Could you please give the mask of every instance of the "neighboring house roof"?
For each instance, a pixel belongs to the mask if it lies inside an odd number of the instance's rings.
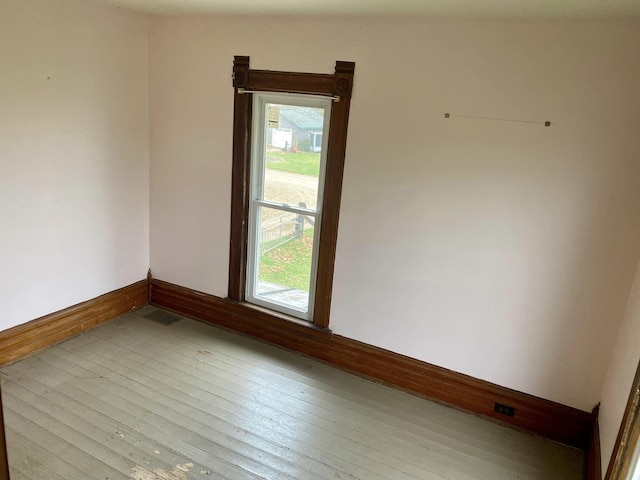
[[[316,110],[310,107],[288,106],[280,106],[280,116],[285,118],[289,122],[295,126],[298,130],[314,130],[321,131],[323,128],[323,124],[324,120],[323,115]]]

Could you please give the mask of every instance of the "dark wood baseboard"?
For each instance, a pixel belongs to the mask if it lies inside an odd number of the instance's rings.
[[[506,388],[341,336],[332,334],[329,330],[316,328],[312,325],[288,321],[242,303],[199,292],[152,278],[151,285],[151,303],[178,313],[246,334],[313,357],[350,372],[505,423],[562,443],[584,449],[588,448],[592,427],[592,415],[580,410]],[[513,407],[516,413],[511,418],[493,411],[496,403]]]
[[[592,410],[592,424],[591,435],[588,447],[585,454],[584,475],[585,480],[602,480],[601,461],[600,439],[599,428],[599,404]]]
[[[34,353],[54,344],[76,335],[103,322],[136,308],[144,306],[148,303],[148,280],[144,280],[65,309],[0,332],[0,367]]]

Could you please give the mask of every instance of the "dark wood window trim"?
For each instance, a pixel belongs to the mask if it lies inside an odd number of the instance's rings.
[[[9,480],[9,468],[7,454],[5,435],[3,415],[2,399],[1,390],[0,393],[0,480]]]
[[[627,479],[633,468],[634,454],[637,448],[640,448],[640,363],[637,368],[623,418],[620,426],[612,455],[606,473],[605,480],[623,480]]]
[[[322,74],[251,70],[248,56],[235,56],[233,71],[234,102],[231,231],[228,299],[244,302],[246,278],[249,194],[250,183],[252,107],[252,95],[244,91],[257,91],[322,95],[340,97],[332,103],[323,198],[315,299],[312,324],[320,328],[328,328],[329,321],[339,216],[347,135],[348,121],[355,63],[336,61],[334,74]]]

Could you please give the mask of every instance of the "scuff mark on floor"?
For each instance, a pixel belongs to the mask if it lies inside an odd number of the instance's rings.
[[[193,467],[194,466],[193,463],[184,463],[186,464],[182,464],[176,465],[176,468],[181,470],[185,472],[189,472]]]
[[[186,463],[177,465],[169,470],[161,468],[154,468],[151,470],[138,465],[132,468],[131,480],[188,480],[189,476],[187,474],[193,467],[193,463]]]

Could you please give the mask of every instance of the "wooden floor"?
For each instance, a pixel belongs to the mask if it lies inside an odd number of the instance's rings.
[[[582,453],[368,381],[308,359],[186,318],[167,325],[160,322],[165,312],[147,307],[2,369],[1,373],[12,480],[161,479],[260,479],[465,480],[469,479],[570,480],[581,478]]]

